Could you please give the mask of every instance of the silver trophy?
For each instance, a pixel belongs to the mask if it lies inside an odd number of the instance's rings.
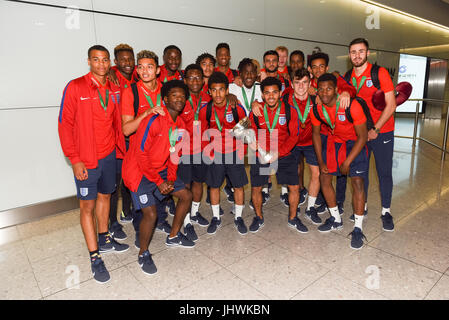
[[[245,144],[250,144],[254,142],[257,142],[256,135],[254,131],[251,127],[251,123],[249,118],[245,117],[236,124],[233,129],[230,130],[230,134],[237,139],[242,140]],[[258,146],[259,158],[260,163],[263,164],[269,163],[272,158],[273,158],[273,154],[264,150]]]

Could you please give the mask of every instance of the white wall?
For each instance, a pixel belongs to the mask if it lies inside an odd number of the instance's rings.
[[[87,49],[94,44],[103,44],[112,52],[115,45],[125,42],[134,47],[136,53],[144,48],[157,52],[161,59],[163,48],[170,44],[177,44],[183,51],[183,67],[193,62],[198,55],[206,51],[214,54],[216,43],[227,42],[231,45],[232,65],[235,69],[242,57],[252,57],[261,61],[264,52],[279,45],[285,45],[291,50],[300,49],[309,55],[316,45],[331,56],[330,69],[344,72],[347,68],[347,42],[359,35],[369,39],[373,48],[397,51],[401,48],[426,45],[445,40],[440,31],[432,29],[430,33],[424,33],[421,25],[401,25],[401,19],[381,12],[381,29],[368,30],[365,26],[367,5],[355,0],[327,0],[322,3],[315,0],[230,0],[226,1],[200,0],[191,1],[187,0],[156,1],[140,0],[129,1],[107,0],[59,1],[34,1],[45,5],[29,4],[0,0],[0,59],[3,63],[0,75],[0,149],[2,153],[0,160],[0,211],[75,195],[75,188],[71,168],[61,152],[57,130],[57,120],[63,88],[72,79],[87,73]],[[377,54],[370,59],[391,68],[397,65],[398,54],[372,51]],[[195,26],[149,20],[149,18],[199,25]],[[86,11],[66,11],[67,5],[75,5]],[[70,29],[74,24],[79,13],[79,28]],[[122,16],[91,12],[90,10],[126,15]],[[307,40],[313,40],[326,43],[317,43]]]

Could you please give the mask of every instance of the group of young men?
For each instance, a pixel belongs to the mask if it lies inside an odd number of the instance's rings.
[[[221,225],[220,189],[226,180],[224,190],[228,200],[233,203],[234,224],[240,235],[258,231],[264,224],[263,205],[270,199],[271,174],[276,173],[277,184],[282,185],[281,202],[289,208],[287,225],[301,233],[307,233],[308,229],[299,218],[301,205],[307,201],[304,217],[316,225],[321,233],[341,229],[347,176],[351,176],[354,229],[351,233],[351,247],[359,250],[363,245],[362,221],[367,212],[368,171],[370,155],[374,152],[382,199],[382,224],[385,231],[395,230],[390,209],[392,190],[392,166],[395,99],[393,83],[387,71],[368,62],[369,46],[365,39],[357,38],[349,44],[349,55],[353,68],[344,77],[329,73],[329,56],[321,51],[308,57],[307,68],[304,53],[297,49],[288,56],[288,49],[282,46],[263,54],[263,68],[259,70],[258,62],[247,57],[241,60],[236,71],[230,68],[230,49],[228,44],[220,42],[214,55],[202,53],[194,62],[181,71],[182,51],[172,44],[164,49],[162,66],[155,52],[144,50],[135,55],[130,45],[120,44],[114,50],[115,66],[111,67],[109,51],[104,47],[96,45],[88,49],[89,73],[68,83],[64,90],[58,120],[58,128],[63,153],[71,160],[80,206],[80,221],[90,255],[94,279],[102,284],[110,280],[110,276],[101,257],[101,253],[126,251],[130,246],[117,242],[127,237],[117,218],[118,189],[122,189],[122,208],[119,218],[121,223],[133,223],[136,234],[135,246],[139,248],[138,263],[145,274],[156,274],[157,268],[148,249],[154,230],[167,233],[166,245],[193,248],[198,237],[193,224],[207,228],[207,234],[214,234]],[[245,156],[250,167],[251,198],[249,204],[255,214],[248,229],[242,217],[245,201],[243,188],[249,183],[245,167]],[[381,111],[373,105],[372,96],[378,88],[385,93],[386,107]],[[211,205],[212,217],[210,221],[199,210],[205,185],[207,188],[207,203]],[[310,179],[307,189],[304,185],[304,158],[310,170]],[[238,137],[234,129],[239,123],[245,135]],[[323,222],[319,215],[329,210],[330,217]],[[172,226],[167,221],[167,212],[174,215]],[[333,176],[337,176],[336,191],[332,184]],[[177,198],[176,206],[172,197]]]

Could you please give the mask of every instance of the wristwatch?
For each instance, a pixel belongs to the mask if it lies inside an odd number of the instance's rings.
[[[380,133],[380,129],[379,129],[375,127],[371,128],[378,134]]]

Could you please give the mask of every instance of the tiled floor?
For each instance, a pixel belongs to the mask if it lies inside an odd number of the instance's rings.
[[[0,282],[0,299],[244,299],[449,299],[449,168],[440,166],[440,152],[423,142],[418,142],[417,148],[412,152],[412,140],[396,138],[394,160],[394,185],[392,209],[396,227],[393,233],[382,231],[380,217],[380,203],[377,178],[373,169],[370,174],[369,213],[363,224],[368,244],[360,251],[350,250],[348,234],[354,225],[348,220],[351,213],[351,190],[348,186],[343,231],[320,234],[314,225],[303,219],[304,206],[300,216],[309,229],[309,234],[300,234],[287,226],[287,210],[279,201],[279,190],[275,183],[269,203],[264,207],[265,225],[258,233],[240,236],[233,225],[233,216],[229,213],[230,205],[223,199],[222,204],[225,211],[223,227],[214,235],[207,235],[205,228],[195,227],[200,237],[194,249],[167,248],[164,243],[165,235],[156,232],[150,247],[159,272],[153,276],[143,275],[136,261],[138,252],[134,245],[134,234],[131,225],[124,225],[129,238],[123,242],[130,244],[130,250],[122,254],[111,253],[103,255],[112,279],[105,285],[97,284],[92,278],[88,256],[79,222],[79,210],[71,211],[37,221],[0,230],[0,273],[5,275]],[[398,119],[396,134],[411,135],[413,131],[410,119]],[[439,143],[441,125],[424,123],[423,129]],[[244,211],[244,220],[249,226],[253,213],[247,206]],[[210,209],[203,203],[201,210],[208,218],[211,214]],[[250,189],[246,187],[246,198],[248,203]]]

